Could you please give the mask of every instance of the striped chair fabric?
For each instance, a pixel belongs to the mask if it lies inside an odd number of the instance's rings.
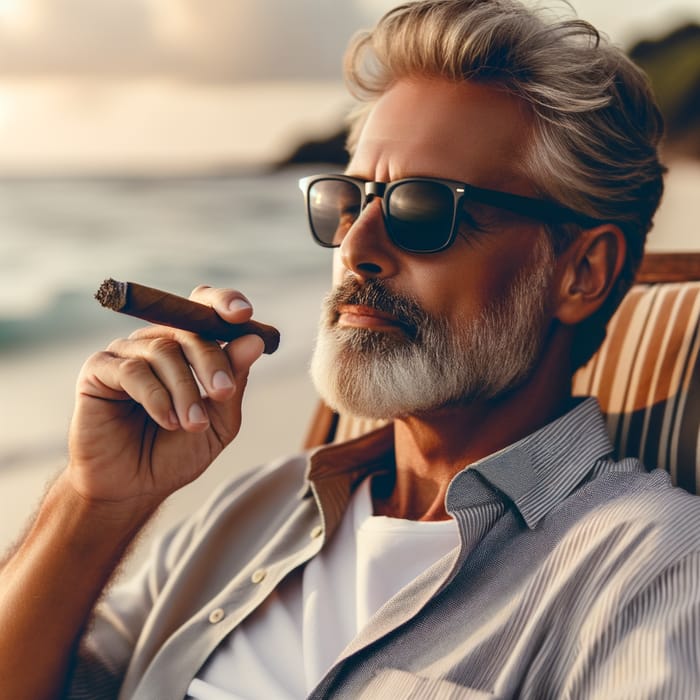
[[[650,468],[659,467],[670,472],[673,482],[691,492],[700,492],[700,254],[659,254],[647,257],[637,282],[625,298],[608,326],[606,339],[592,360],[574,375],[573,392],[576,396],[596,395],[606,416],[611,438],[618,457],[637,456]],[[307,447],[326,442],[350,439],[379,426],[382,422],[332,414],[326,406],[320,404],[306,440]]]
[[[698,361],[700,345],[699,325],[700,303],[700,282],[659,284],[637,284],[630,291],[608,326],[606,340],[591,361],[574,376],[573,395],[596,395],[606,416],[610,435],[619,456],[638,456],[648,468],[658,467],[669,471],[675,484],[696,493],[700,478],[700,463],[698,445],[700,418],[700,376]]]

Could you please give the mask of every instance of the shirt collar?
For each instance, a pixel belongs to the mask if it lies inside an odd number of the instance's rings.
[[[394,469],[394,425],[390,423],[374,431],[344,442],[322,446],[312,451],[309,455],[306,476],[307,485],[301,496],[308,496],[312,492],[316,495],[324,522],[324,527],[327,538],[334,532],[341,520],[354,490],[367,476],[384,472]]]
[[[473,472],[477,473],[493,488],[512,502],[529,528],[534,528],[540,520],[566,498],[586,477],[598,461],[609,456],[613,450],[603,416],[595,398],[588,398],[581,401],[570,411],[542,428],[502,450],[472,464],[454,477],[447,494],[447,510],[451,512],[470,506],[472,499],[469,492],[473,487]]]
[[[610,455],[613,450],[602,413],[595,398],[586,398],[577,403],[572,410],[535,432],[499,451],[468,466],[454,477],[448,489],[446,504],[448,512],[473,507],[476,501],[491,500],[495,494],[511,501],[529,527],[534,528],[541,519],[568,496],[586,477],[598,461]],[[367,476],[392,469],[394,464],[393,423],[346,442],[323,446],[310,453],[306,481],[316,493],[323,511],[326,529],[329,536],[338,525],[354,489]],[[309,495],[309,488],[305,488],[304,495]]]

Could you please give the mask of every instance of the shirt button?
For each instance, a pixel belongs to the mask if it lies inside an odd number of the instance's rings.
[[[217,608],[211,612],[208,619],[211,624],[215,624],[221,621],[225,616],[225,611],[221,608]]]
[[[310,538],[315,539],[319,537],[323,534],[323,528],[320,524],[312,529],[310,533]]]
[[[258,569],[252,574],[251,579],[253,583],[258,583],[262,582],[266,575],[267,571],[264,569]]]

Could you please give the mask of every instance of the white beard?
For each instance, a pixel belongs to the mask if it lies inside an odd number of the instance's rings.
[[[504,295],[483,309],[478,317],[451,324],[446,319],[429,315],[412,300],[389,292],[380,280],[372,280],[362,285],[349,281],[327,296],[325,301],[310,369],[313,382],[322,399],[335,411],[368,418],[388,419],[430,411],[444,406],[494,398],[516,387],[530,374],[541,352],[546,320],[545,299],[551,276],[553,254],[548,239],[543,234],[534,249],[531,261],[518,275]],[[338,304],[347,303],[351,294],[360,296],[354,302],[374,306],[394,315],[416,329],[415,337],[360,328],[339,327],[336,323]]]

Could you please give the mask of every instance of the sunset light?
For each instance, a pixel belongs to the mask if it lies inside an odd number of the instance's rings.
[[[353,0],[343,4],[328,0],[242,0],[233,4],[226,0],[131,0],[122,4],[106,0],[0,0],[0,174],[46,170],[51,172],[149,170],[219,167],[223,164],[265,162],[281,158],[300,141],[337,130],[350,103],[342,84],[342,51],[349,37],[395,3],[391,0]],[[630,42],[629,31],[653,36],[668,22],[694,17],[689,0],[658,0],[641,9],[633,0],[622,0],[613,7],[603,0],[583,0],[575,5],[581,17],[592,20],[619,42]]]
[[[0,0],[0,20],[16,17],[20,12],[22,4],[21,0]]]

